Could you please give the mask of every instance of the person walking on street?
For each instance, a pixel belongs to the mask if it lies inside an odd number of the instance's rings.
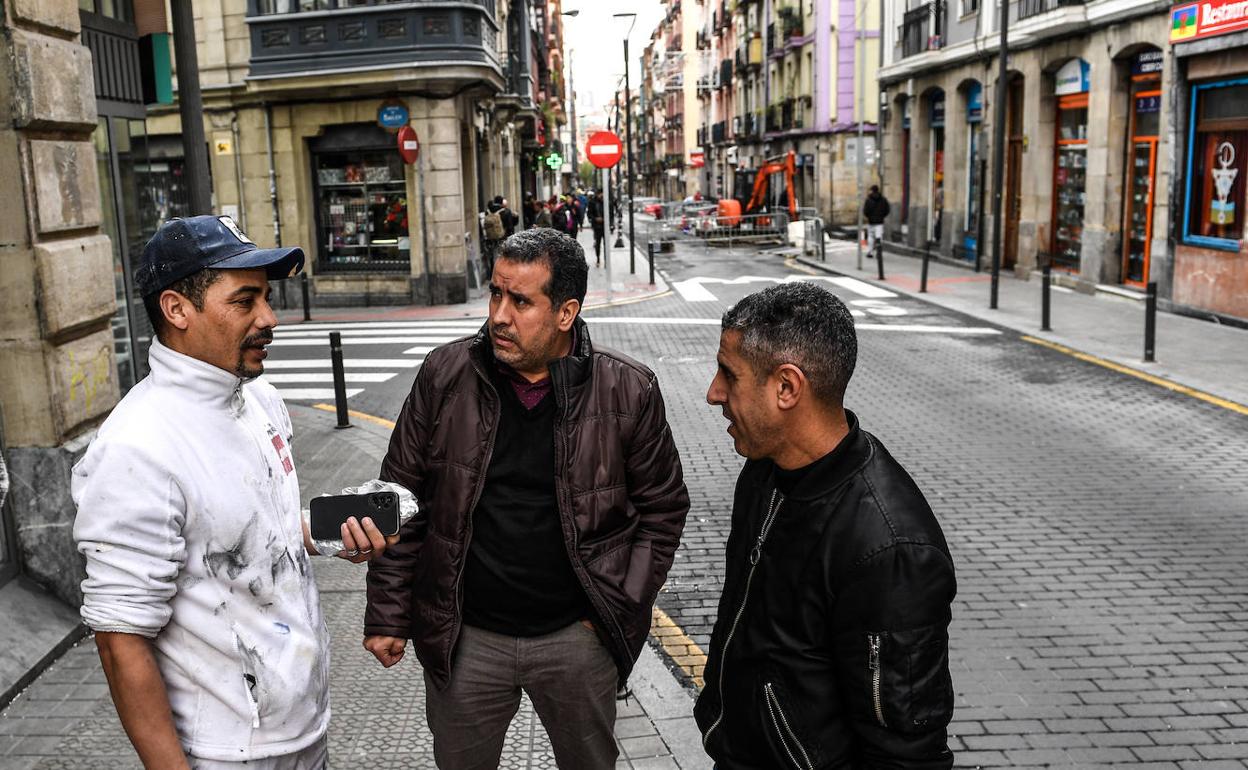
[[[649,634],[653,602],[673,562],[690,503],[658,383],[652,371],[625,356],[594,345],[580,313],[589,274],[582,247],[571,238],[543,228],[507,238],[495,262],[488,321],[474,338],[449,343],[428,354],[398,419],[380,476],[409,487],[421,503],[421,511],[403,528],[401,542],[369,566],[364,646],[387,668],[402,659],[409,638],[425,673],[427,714],[437,766],[443,770],[498,768],[508,726],[526,692],[550,737],[557,766],[577,770],[607,770],[616,766],[616,690],[625,682]]]
[[[575,193],[575,198],[577,206],[578,218],[578,229],[582,228],[584,225],[589,195],[584,189],[578,187]]]
[[[86,561],[81,617],[94,636],[118,716],[145,767],[157,768],[325,768],[330,645],[308,556],[317,552],[301,514],[299,486],[291,453],[292,427],[285,405],[272,385],[259,379],[277,320],[269,304],[269,281],[285,279],[301,270],[305,256],[300,248],[258,249],[228,217],[201,216],[167,221],[147,244],[134,279],[156,333],[149,354],[150,374],[121,399],[73,472],[72,493],[77,509],[73,538]],[[388,544],[369,518],[343,525],[341,557],[357,563],[381,556]]]
[[[509,236],[515,233],[520,218],[510,208],[508,202],[502,195],[494,197],[494,203],[500,207],[499,211],[505,231],[505,236]]]
[[[868,238],[868,256],[873,256],[877,243],[882,250],[882,244],[885,221],[890,212],[890,203],[881,192],[878,185],[872,185],[863,206],[863,215],[868,224],[867,230]]]
[[[495,253],[506,236],[506,231],[503,216],[504,207],[502,205],[500,196],[489,203],[482,220],[482,231],[483,235],[482,250],[483,275],[487,277],[492,274]]]
[[[534,227],[539,228],[553,228],[553,219],[551,211],[545,202],[539,200],[535,202],[536,213]]]
[[[537,201],[531,193],[525,196],[522,208],[522,213],[523,229],[529,229],[534,226],[538,208]]]
[[[575,240],[578,236],[581,225],[582,212],[578,199],[573,195],[568,194],[564,198],[564,204],[568,217],[568,235]]]
[[[593,232],[595,256],[595,267],[599,267],[601,263],[601,253],[605,231],[605,224],[603,200],[591,189],[588,193],[587,208],[588,216]]]
[[[871,767],[940,769],[953,766],[946,734],[954,703],[948,656],[948,629],[956,586],[954,567],[940,526],[915,482],[843,404],[858,352],[853,319],[845,305],[828,291],[807,282],[777,286],[746,297],[723,316],[716,374],[706,400],[722,408],[736,451],[746,458],[736,488],[726,555],[726,572],[701,693],[694,708],[706,751],[719,769]]]

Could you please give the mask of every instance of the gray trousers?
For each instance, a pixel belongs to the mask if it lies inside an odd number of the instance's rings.
[[[494,770],[499,767],[507,729],[520,704],[522,691],[528,695],[549,736],[558,767],[573,770],[611,770],[619,753],[614,736],[618,670],[609,652],[593,630],[579,622],[542,637],[511,637],[467,626],[461,630],[449,686],[440,691],[425,674],[427,721],[433,736],[435,759],[440,770]]]

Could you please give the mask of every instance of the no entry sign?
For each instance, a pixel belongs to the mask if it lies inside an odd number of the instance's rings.
[[[623,146],[618,136],[609,131],[600,131],[593,134],[586,143],[586,154],[590,163],[599,168],[609,168],[615,166],[621,158],[623,153]]]
[[[397,137],[398,150],[404,162],[408,164],[414,164],[419,157],[420,146],[416,131],[409,125],[404,125],[398,130]]]

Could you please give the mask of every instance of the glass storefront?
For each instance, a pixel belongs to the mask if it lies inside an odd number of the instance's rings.
[[[317,203],[318,267],[325,272],[366,270],[372,272],[409,272],[410,252],[406,168],[394,147],[393,137],[374,126],[334,127],[313,145],[313,178]]]
[[[931,216],[929,222],[929,240],[940,242],[942,233],[944,177],[945,114],[945,98],[943,92],[931,97],[930,108],[930,151]]]
[[[1086,193],[1088,99],[1089,78],[1087,62],[1074,58],[1056,72],[1057,113],[1054,169],[1051,258],[1054,266],[1078,272],[1080,264]]]
[[[1244,231],[1244,209],[1248,202],[1245,192],[1248,182],[1248,78],[1193,85],[1194,108],[1190,128],[1186,214],[1185,242],[1233,251],[1239,250]]]
[[[982,180],[979,171],[982,148],[982,85],[975,83],[966,91],[967,103],[966,119],[967,125],[966,184],[965,219],[961,253],[970,261],[976,262],[978,258],[978,234],[980,211],[980,197]]]
[[[1124,254],[1123,283],[1142,286],[1149,281],[1149,261],[1153,229],[1154,187],[1159,136],[1161,100],[1160,79],[1162,56],[1160,50],[1139,54],[1133,62],[1131,88],[1131,130],[1126,176],[1128,185],[1123,228]]]

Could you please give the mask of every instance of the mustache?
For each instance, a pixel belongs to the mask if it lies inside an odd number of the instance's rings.
[[[274,341],[274,336],[272,330],[267,330],[257,334],[247,336],[242,342],[240,348],[247,348],[260,347],[264,345],[270,344]]]
[[[501,327],[496,326],[491,328],[491,332],[494,336],[513,343],[518,341],[516,337],[504,331]]]

